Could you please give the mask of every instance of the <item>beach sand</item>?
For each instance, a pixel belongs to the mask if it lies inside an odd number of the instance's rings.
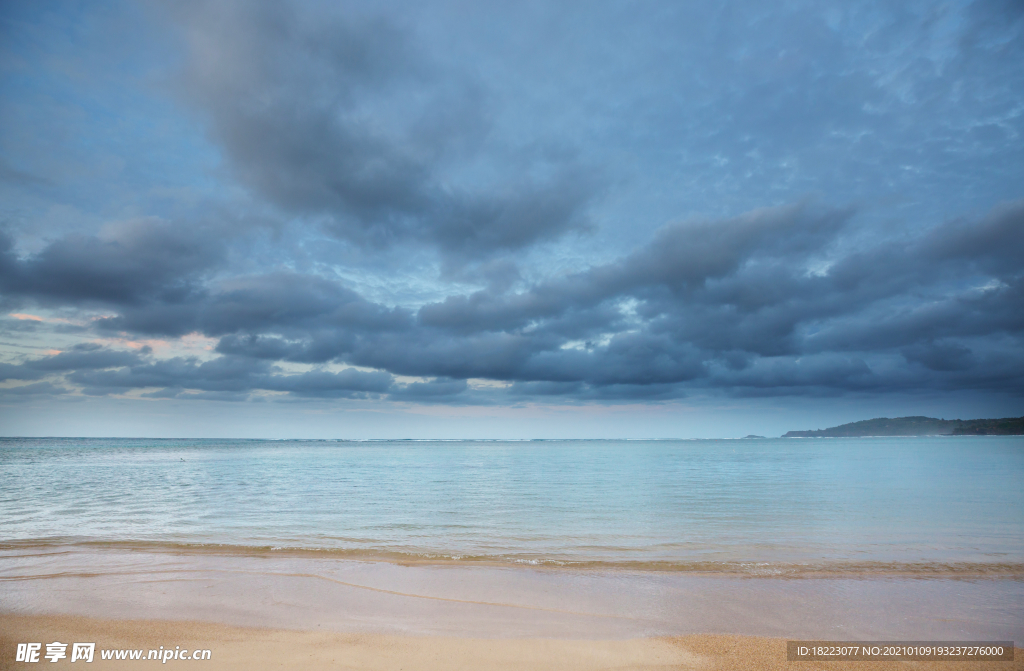
[[[936,640],[963,641],[1024,640],[1024,580],[1002,578],[832,578],[726,577],[652,571],[555,570],[504,566],[404,565],[310,556],[193,553],[69,546],[9,547],[0,551],[0,668],[56,668],[71,663],[69,658],[39,666],[14,661],[18,643],[54,643],[96,643],[95,660],[84,669],[156,668],[157,661],[102,660],[101,649],[210,649],[210,661],[168,660],[167,666],[216,669],[529,669],[884,669],[1023,669],[1024,653],[1017,649],[1014,662],[787,662],[785,640]]]
[[[97,642],[97,648],[154,649],[160,646],[211,650],[210,661],[168,660],[166,668],[241,669],[349,669],[391,671],[409,670],[438,671],[558,670],[562,671],[656,669],[854,669],[858,671],[879,671],[883,669],[994,670],[1024,669],[1024,651],[1016,648],[1013,662],[787,662],[785,639],[741,636],[701,635],[612,640],[515,639],[481,639],[432,636],[407,636],[233,627],[221,624],[194,621],[112,620],[73,616],[30,616],[0,615],[0,669],[29,668],[33,665],[14,662],[16,643],[30,641]],[[153,668],[158,662],[101,660],[98,651],[88,669]],[[54,664],[44,659],[45,668],[60,668],[71,663],[66,658]]]

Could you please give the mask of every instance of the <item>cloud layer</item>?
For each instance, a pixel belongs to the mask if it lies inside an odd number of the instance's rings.
[[[657,402],[697,395],[730,397],[885,396],[964,390],[1018,402],[1024,389],[1024,12],[1013,2],[801,3],[769,9],[758,3],[641,3],[627,13],[614,3],[595,2],[587,9],[522,5],[484,10],[438,0],[424,5],[194,0],[136,8],[114,2],[102,17],[80,7],[49,14],[5,6],[0,147],[0,196],[11,204],[0,218],[0,307],[12,315],[1,323],[0,393],[5,401],[108,396],[190,400],[474,404]],[[12,25],[33,26],[33,41],[9,32]]]
[[[169,245],[162,222],[136,222],[129,243],[82,238],[55,241],[29,258],[6,257],[0,278],[7,297],[100,305],[118,314],[93,320],[95,332],[167,338],[194,331],[215,339],[218,357],[206,362],[183,359],[150,360],[144,356],[94,348],[78,349],[4,368],[8,379],[37,380],[48,372],[67,372],[65,379],[92,394],[123,392],[130,389],[194,390],[240,394],[261,390],[324,398],[390,394],[397,399],[472,397],[465,380],[482,379],[507,383],[510,397],[563,395],[575,398],[666,398],[706,388],[742,395],[831,393],[975,387],[1022,390],[1024,301],[1024,202],[1003,205],[978,221],[954,221],[907,236],[856,241],[855,212],[806,203],[754,211],[733,219],[692,221],[663,227],[649,242],[611,262],[536,283],[521,290],[488,288],[411,308],[387,307],[367,300],[337,281],[307,273],[285,272],[197,280],[206,258],[183,243]],[[290,375],[275,366],[287,363],[314,367]],[[60,274],[38,271],[59,254]],[[427,378],[429,382],[395,383],[395,376]],[[329,373],[326,366],[359,366]]]
[[[189,62],[179,84],[182,95],[208,119],[211,136],[222,147],[234,174],[257,194],[290,214],[318,219],[330,233],[362,245],[380,246],[428,244],[453,261],[464,263],[502,251],[512,251],[589,226],[585,208],[599,185],[595,174],[565,157],[554,157],[542,147],[509,149],[516,170],[501,170],[495,178],[452,180],[447,175],[472,163],[485,149],[489,126],[486,96],[471,78],[433,63],[418,49],[412,37],[391,21],[354,12],[306,11],[289,3],[231,2],[193,3],[174,9],[188,37]]]

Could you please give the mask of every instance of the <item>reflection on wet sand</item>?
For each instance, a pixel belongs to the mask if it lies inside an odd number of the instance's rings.
[[[476,637],[530,637],[612,639],[704,633],[837,639],[1024,639],[1024,582],[1014,570],[958,575],[953,572],[772,574],[642,570],[626,568],[551,568],[453,562],[413,563],[355,560],[329,553],[288,553],[209,550],[159,552],[155,547],[7,546],[0,554],[0,612],[23,614],[61,613],[115,619],[130,614],[133,618],[210,621],[239,626]]]

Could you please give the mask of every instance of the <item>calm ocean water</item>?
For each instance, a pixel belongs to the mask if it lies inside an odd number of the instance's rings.
[[[947,564],[960,563],[1019,564],[1024,561],[1024,439],[1017,437],[781,440],[454,442],[342,442],[97,439],[0,439],[0,542],[75,542],[185,544],[318,549],[366,555],[559,564],[583,562],[699,566],[721,562],[764,566],[887,563]]]

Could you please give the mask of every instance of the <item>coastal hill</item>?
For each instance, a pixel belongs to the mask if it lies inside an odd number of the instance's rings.
[[[879,418],[855,422],[821,430],[799,431],[788,431],[783,438],[822,437],[907,436],[952,435],[1024,435],[1024,417],[1016,418],[963,420],[946,420],[921,416],[896,418]]]

